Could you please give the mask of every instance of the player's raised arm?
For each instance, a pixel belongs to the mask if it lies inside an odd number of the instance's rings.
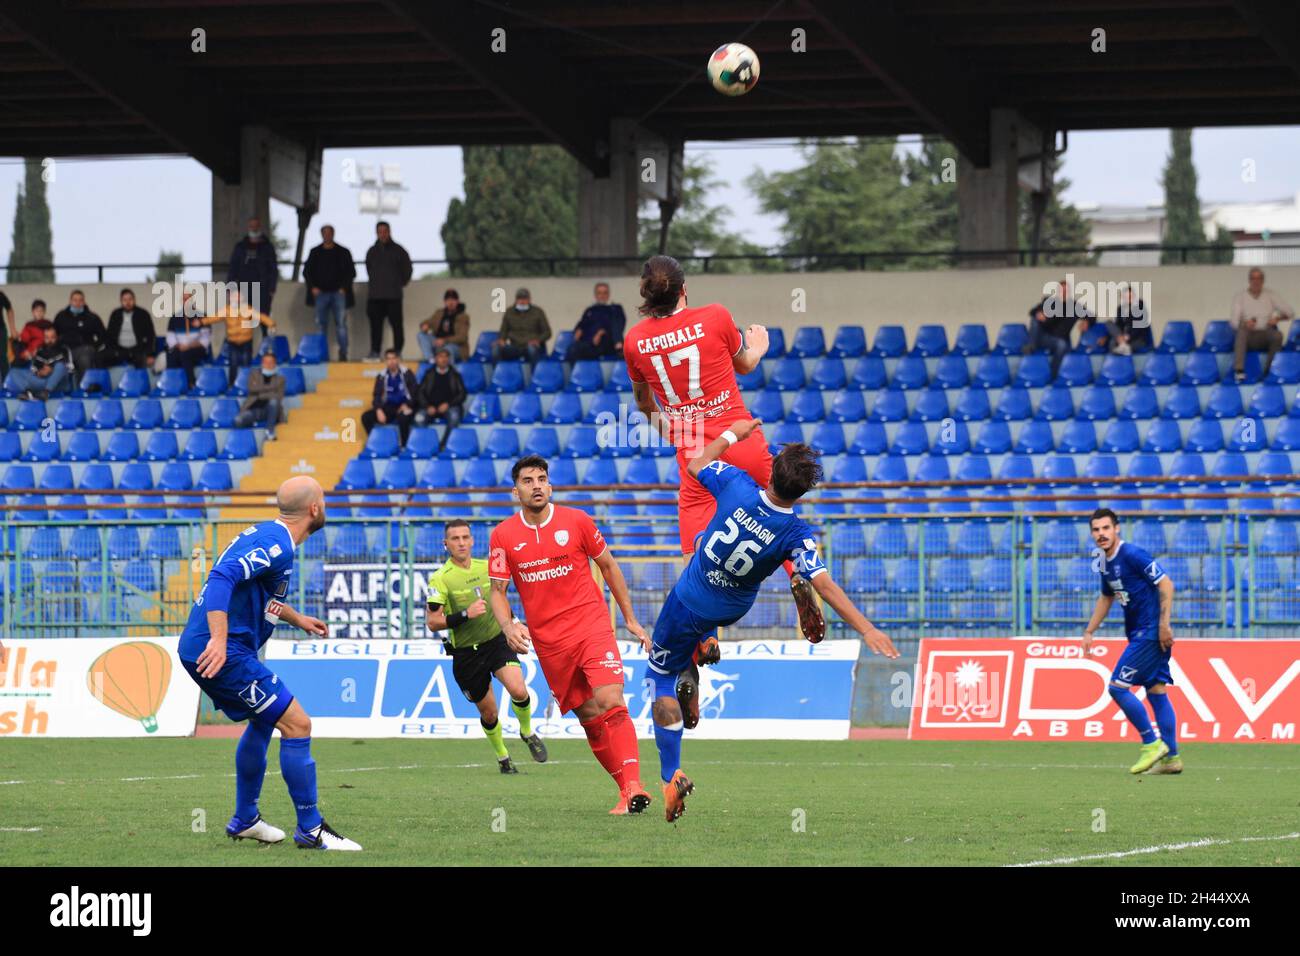
[[[736,422],[720,436],[705,446],[701,453],[687,464],[687,470],[690,475],[698,480],[701,472],[711,463],[721,457],[730,446],[747,438],[761,423],[761,419],[750,419]]]
[[[742,338],[741,348],[737,351],[733,358],[733,367],[736,372],[743,375],[752,372],[759,364],[769,347],[769,336],[765,327],[758,324],[752,324],[747,329]]]
[[[850,627],[860,635],[870,650],[890,658],[896,658],[901,655],[887,636],[866,619],[836,582],[831,577],[829,573],[824,570],[811,576],[812,586],[826,603],[830,605]]]
[[[1094,634],[1109,613],[1114,601],[1114,594],[1103,593],[1099,595],[1089,622],[1082,636],[1082,647],[1084,658],[1089,657]],[[1172,593],[1172,584],[1169,591]]]

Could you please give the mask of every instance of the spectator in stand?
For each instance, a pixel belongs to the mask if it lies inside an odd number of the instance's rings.
[[[423,425],[440,418],[446,422],[446,427],[440,441],[439,450],[445,449],[451,433],[461,422],[467,393],[461,376],[452,363],[450,351],[445,347],[437,349],[434,365],[425,374],[419,386],[418,409],[415,419],[416,424]]]
[[[421,324],[417,337],[424,361],[434,362],[437,349],[447,349],[453,361],[460,362],[470,354],[469,341],[470,318],[455,289],[448,289],[444,295],[444,307],[438,310]]]
[[[350,250],[334,242],[335,228],[325,224],[320,230],[323,242],[311,250],[304,265],[303,276],[307,288],[306,305],[315,307],[315,321],[324,339],[327,356],[330,317],[334,317],[340,362],[347,362],[348,344],[348,310],[355,307],[354,282],[356,271]]]
[[[390,349],[385,352],[386,369],[376,376],[372,399],[372,408],[362,415],[362,424],[368,433],[378,424],[396,423],[399,429],[400,445],[405,446],[414,417],[419,387],[413,373],[401,364],[400,356],[396,349]]]
[[[137,305],[133,291],[129,288],[120,291],[120,307],[110,313],[105,339],[105,344],[98,357],[99,367],[109,367],[124,363],[137,368],[153,369],[156,358],[156,333],[153,319],[148,310]]]
[[[39,298],[32,302],[31,312],[32,316],[20,332],[15,350],[15,362],[25,365],[29,363],[36,352],[44,343],[44,329],[54,328],[54,324],[46,318],[46,303]]]
[[[1108,347],[1110,352],[1122,355],[1132,355],[1134,351],[1142,351],[1151,348],[1153,344],[1150,325],[1150,317],[1145,304],[1129,284],[1121,292],[1114,319],[1105,323],[1107,334],[1099,343]]]
[[[585,310],[574,332],[573,341],[568,350],[566,359],[571,362],[583,359],[601,359],[621,356],[626,318],[621,305],[610,302],[610,285],[605,282],[598,282],[594,288],[595,302]]]
[[[235,427],[247,428],[263,424],[267,430],[267,441],[275,440],[275,430],[280,418],[285,395],[285,380],[278,367],[274,353],[266,352],[261,357],[261,369],[249,375],[247,386],[248,394],[234,420]]]
[[[3,316],[6,332],[7,346],[0,349],[0,378],[7,375],[11,362],[17,358],[17,346],[18,332],[15,322],[15,315],[12,304],[2,290],[0,290],[0,316]]]
[[[186,292],[183,296],[182,309],[169,320],[166,333],[167,353],[167,368],[185,368],[190,387],[194,385],[195,378],[194,369],[208,357],[211,340],[211,332],[204,322],[200,311],[192,303],[194,293]]]
[[[80,290],[75,290],[70,294],[68,306],[56,315],[54,324],[59,334],[60,345],[67,348],[73,358],[76,379],[78,383],[86,371],[96,366],[98,353],[105,343],[106,330],[99,316],[87,308],[84,293]]]
[[[534,364],[545,355],[545,345],[551,336],[551,329],[545,312],[542,308],[532,304],[529,289],[522,287],[517,289],[514,307],[504,315],[497,340],[493,343],[493,357],[499,361],[508,361],[526,357],[530,364]]]
[[[228,293],[227,304],[211,316],[200,320],[204,326],[211,326],[219,322],[225,322],[225,338],[229,363],[229,383],[234,384],[240,369],[253,363],[253,341],[254,331],[259,325],[266,329],[267,337],[273,333],[276,325],[267,314],[255,311],[251,305],[242,301],[237,290],[231,289]]]
[[[1267,353],[1260,377],[1267,375],[1273,358],[1283,345],[1283,336],[1278,327],[1280,322],[1294,318],[1295,312],[1277,293],[1265,287],[1265,273],[1257,266],[1248,272],[1248,287],[1234,295],[1231,310],[1231,323],[1236,332],[1234,355],[1234,372],[1237,383],[1245,382],[1244,362],[1247,351],[1263,351]]]
[[[248,287],[247,300],[260,311],[270,314],[278,280],[278,266],[273,245],[263,232],[260,218],[255,216],[248,219],[246,235],[237,242],[233,248],[226,278],[227,283],[246,283]]]
[[[29,369],[16,367],[10,370],[5,380],[5,388],[18,394],[22,400],[45,400],[65,385],[70,377],[73,365],[72,355],[66,347],[59,343],[57,329],[51,325],[44,328],[42,345],[32,355]]]
[[[391,238],[391,229],[387,222],[382,221],[376,224],[376,241],[367,252],[366,263],[368,278],[367,303],[366,310],[370,325],[370,352],[366,360],[378,360],[382,341],[384,320],[388,321],[393,333],[393,348],[400,357],[404,345],[403,290],[412,277],[413,267],[408,252]]]
[[[1029,340],[1025,348],[1026,354],[1031,354],[1045,348],[1050,352],[1051,375],[1054,380],[1061,361],[1071,346],[1070,336],[1075,324],[1082,321],[1084,332],[1091,326],[1093,316],[1087,309],[1075,301],[1071,294],[1066,280],[1061,280],[1053,293],[1045,295],[1043,299],[1029,310]]]

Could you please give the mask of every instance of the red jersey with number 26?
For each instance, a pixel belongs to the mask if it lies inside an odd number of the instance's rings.
[[[503,521],[491,532],[489,548],[489,578],[513,581],[523,606],[529,633],[540,650],[597,632],[613,634],[609,610],[590,570],[589,561],[603,554],[607,545],[591,517],[585,511],[550,504],[551,513],[538,527],[527,523],[520,512]]]
[[[715,431],[710,425],[717,423],[717,435],[739,418],[747,417],[732,361],[744,346],[744,340],[728,310],[719,303],[697,308],[686,308],[668,316],[643,318],[625,337],[624,352],[631,381],[650,384],[666,415],[706,422],[706,433]]]

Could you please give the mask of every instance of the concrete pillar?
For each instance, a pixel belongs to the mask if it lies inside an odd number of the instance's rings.
[[[255,215],[261,218],[264,230],[269,232],[271,187],[270,164],[270,132],[260,127],[243,127],[241,131],[241,177],[238,183],[228,184],[214,174],[212,178],[212,246],[213,278],[224,282],[227,263],[234,245],[246,232],[247,219]]]
[[[1022,157],[1029,157],[1041,151],[1041,132],[1012,109],[994,109],[990,118],[990,166],[978,169],[963,154],[958,160],[958,246],[963,252],[985,250],[1014,250],[1019,246],[1018,223]],[[1014,253],[999,255],[963,257],[958,264],[966,268],[997,268],[1017,265],[1019,260]],[[1031,175],[1038,169],[1038,163],[1026,163],[1026,174]]]
[[[579,257],[616,257],[622,261],[581,267],[580,275],[634,274],[638,267],[637,219],[641,163],[638,156],[636,126],[631,119],[613,119],[610,125],[610,173],[608,177],[597,178],[584,167],[579,167],[578,200]]]

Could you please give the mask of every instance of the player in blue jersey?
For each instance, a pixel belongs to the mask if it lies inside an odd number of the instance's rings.
[[[1175,712],[1166,692],[1172,681],[1169,666],[1174,642],[1170,622],[1174,585],[1152,555],[1119,537],[1119,519],[1111,509],[1099,508],[1090,517],[1090,532],[1100,554],[1101,592],[1082,640],[1084,657],[1088,658],[1094,634],[1117,599],[1122,607],[1128,646],[1116,662],[1108,691],[1143,739],[1138,761],[1129,769],[1133,773],[1181,774],[1184,765],[1178,753]],[[1140,699],[1131,691],[1133,687],[1144,687],[1159,729],[1158,736]]]
[[[298,816],[293,838],[300,848],[361,851],[360,845],[335,832],[323,819],[317,805],[316,766],[311,754],[311,720],[300,703],[257,654],[280,622],[319,636],[327,635],[325,622],[295,611],[286,604],[296,547],[326,524],[324,497],[320,484],[306,475],[286,480],[277,491],[278,518],[251,526],[235,538],[216,561],[193,607],[179,641],[178,654],[187,672],[232,720],[248,722],[236,750],[236,810],[226,829],[231,839],[251,839],[265,843],[281,843],[286,834],[261,819],[258,802],[267,765],[267,754],[273,730],[281,732],[280,768]]]
[[[685,798],[694,788],[679,766],[683,730],[697,726],[699,718],[699,672],[691,657],[701,637],[718,627],[734,624],[752,608],[762,582],[788,560],[823,599],[861,636],[872,651],[893,658],[900,656],[890,640],[864,617],[831,578],[819,555],[813,530],[793,511],[793,504],[821,480],[822,472],[817,453],[804,443],[787,444],[773,462],[769,486],[761,488],[745,470],[718,460],[733,444],[745,440],[761,423],[757,419],[738,421],[687,464],[687,470],[717,501],[716,513],[696,542],[695,552],[663,605],[656,623],[648,663],[654,694],[653,717],[666,805],[666,819],[671,823],[685,813]]]

